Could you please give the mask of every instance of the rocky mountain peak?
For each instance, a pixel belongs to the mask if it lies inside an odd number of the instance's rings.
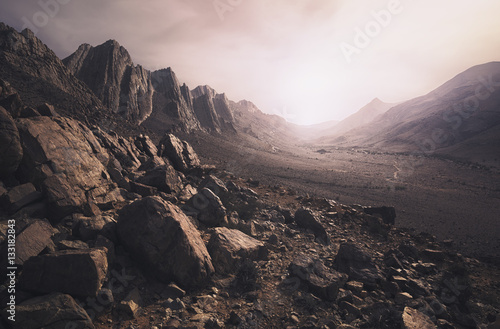
[[[73,74],[88,85],[104,104],[114,112],[131,121],[141,123],[152,113],[152,103],[153,89],[150,72],[139,66],[135,66],[128,51],[115,40],[109,40],[99,46],[93,47],[86,44],[80,46],[75,53],[64,59],[64,63]]]

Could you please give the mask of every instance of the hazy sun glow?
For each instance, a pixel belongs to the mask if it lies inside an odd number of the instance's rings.
[[[214,7],[214,1],[200,0],[151,0],[146,2],[137,0],[109,1],[63,1],[45,25],[37,27],[36,35],[62,58],[75,51],[81,43],[99,44],[109,39],[115,39],[131,53],[134,62],[153,70],[171,66],[181,82],[186,82],[192,89],[201,84],[209,84],[220,92],[225,92],[233,100],[247,99],[252,101],[264,112],[281,114],[289,121],[305,124],[343,118],[354,112],[376,97],[388,102],[401,101],[424,94],[471,66],[499,59],[500,49],[500,0],[485,0],[472,3],[467,0],[416,1],[408,0],[306,0],[296,1],[280,0],[266,1],[262,0],[218,1],[227,4],[224,10]],[[38,13],[45,10],[37,1],[20,0],[1,5],[0,20],[20,30]]]

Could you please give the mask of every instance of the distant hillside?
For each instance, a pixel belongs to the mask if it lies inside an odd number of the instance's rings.
[[[499,150],[496,142],[500,138],[498,126],[500,122],[500,62],[492,62],[473,67],[458,75],[435,90],[425,95],[400,104],[393,107],[370,123],[349,131],[341,137],[324,138],[321,142],[344,146],[357,146],[397,152],[418,152],[426,154],[441,152],[452,155],[457,151],[457,156],[469,158],[467,154],[471,155],[478,152],[469,149],[480,146],[485,157],[493,161]]]

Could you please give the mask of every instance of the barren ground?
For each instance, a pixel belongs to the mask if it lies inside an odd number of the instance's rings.
[[[482,166],[433,157],[417,159],[409,155],[381,153],[350,149],[325,149],[326,153],[316,152],[321,148],[297,143],[275,145],[265,142],[241,140],[239,136],[225,137],[216,137],[205,135],[185,135],[206,163],[215,164],[238,176],[255,179],[266,185],[281,185],[290,187],[302,193],[334,199],[344,204],[381,205],[395,206],[397,213],[397,226],[431,233],[441,240],[451,240],[454,246],[466,254],[499,261],[500,257],[500,168]]]

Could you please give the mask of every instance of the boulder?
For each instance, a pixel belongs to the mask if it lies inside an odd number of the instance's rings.
[[[156,188],[160,191],[167,193],[176,193],[180,191],[182,186],[182,182],[176,171],[170,166],[166,165],[167,166],[157,168],[146,172],[144,176],[138,178],[136,182],[145,185],[151,186]]]
[[[109,180],[103,162],[107,161],[107,153],[100,145],[90,130],[79,122],[68,118],[52,117],[34,117],[25,119],[19,119],[17,123],[23,147],[24,155],[19,171],[23,179],[31,182],[35,185],[41,184],[49,203],[52,217],[56,219],[61,218],[82,207],[87,202],[86,191],[92,191],[92,196],[108,195],[109,190],[115,185]]]
[[[295,216],[295,221],[297,225],[304,228],[309,229],[313,232],[315,236],[325,244],[329,244],[330,239],[325,229],[321,223],[318,217],[309,209],[301,208],[296,211]]]
[[[255,260],[265,258],[267,251],[263,243],[253,238],[238,230],[223,227],[219,227],[214,229],[213,233],[208,244],[208,248],[217,272],[224,273],[231,273],[237,270],[238,268],[244,260]]]
[[[323,299],[331,301],[336,300],[340,288],[343,287],[347,280],[347,275],[327,268],[320,259],[314,259],[306,255],[300,255],[292,261],[289,267],[289,271],[291,275],[296,276],[309,288],[312,293]]]
[[[403,323],[402,328],[407,329],[437,329],[437,326],[432,322],[428,316],[414,309],[409,307],[405,307],[403,312],[402,319]]]
[[[178,207],[158,197],[147,197],[136,201],[120,210],[117,226],[118,235],[121,242],[131,254],[134,259],[141,264],[154,276],[160,280],[167,283],[174,281],[186,287],[198,286],[205,281],[214,271],[211,258],[199,233],[190,221]]]
[[[50,224],[45,221],[39,220],[35,220],[28,225],[16,238],[16,253],[15,264],[22,265],[31,257],[36,256],[45,248],[50,244],[54,230]]]
[[[24,262],[24,267],[19,279],[19,284],[23,289],[37,293],[43,293],[60,292],[83,297],[95,297],[100,289],[106,277],[108,269],[108,265],[106,251],[102,249],[86,249],[84,250],[68,250],[58,251],[52,254],[33,257]]]
[[[36,297],[25,301],[16,306],[16,327],[26,329],[65,329],[69,328],[76,329],[93,329],[95,328],[89,316],[81,306],[69,295],[58,293],[54,293],[48,295]]]
[[[154,144],[149,137],[149,136],[140,134],[142,135],[137,136],[135,139],[134,143],[138,149],[149,157],[153,157],[157,155],[158,154],[158,150]]]
[[[195,195],[188,201],[187,206],[188,210],[193,210],[197,215],[198,220],[208,226],[221,226],[227,224],[227,212],[219,197],[213,193],[210,189],[206,188],[202,188],[200,192]]]
[[[186,172],[194,167],[200,166],[200,161],[197,155],[190,145],[186,142],[181,140],[175,136],[171,134],[166,134],[160,142],[159,155],[168,158],[172,163],[175,169],[182,172]]]
[[[23,150],[20,141],[19,133],[12,117],[4,108],[0,106],[0,154],[2,155],[0,158],[0,177],[13,174],[17,169],[23,156]]]
[[[140,167],[141,163],[138,158],[139,152],[134,144],[127,140],[119,136],[113,132],[108,133],[97,127],[93,127],[92,131],[95,136],[99,141],[101,145],[111,153],[119,162],[123,168],[130,169],[136,169]]]
[[[348,274],[350,280],[356,280],[365,283],[375,283],[383,278],[381,271],[373,261],[371,255],[361,247],[353,243],[342,243],[335,258],[334,263],[336,269],[341,272]]]
[[[199,189],[206,188],[210,189],[213,193],[219,197],[224,205],[227,205],[232,194],[225,185],[220,179],[213,175],[209,175],[204,179],[202,181],[199,185]]]

